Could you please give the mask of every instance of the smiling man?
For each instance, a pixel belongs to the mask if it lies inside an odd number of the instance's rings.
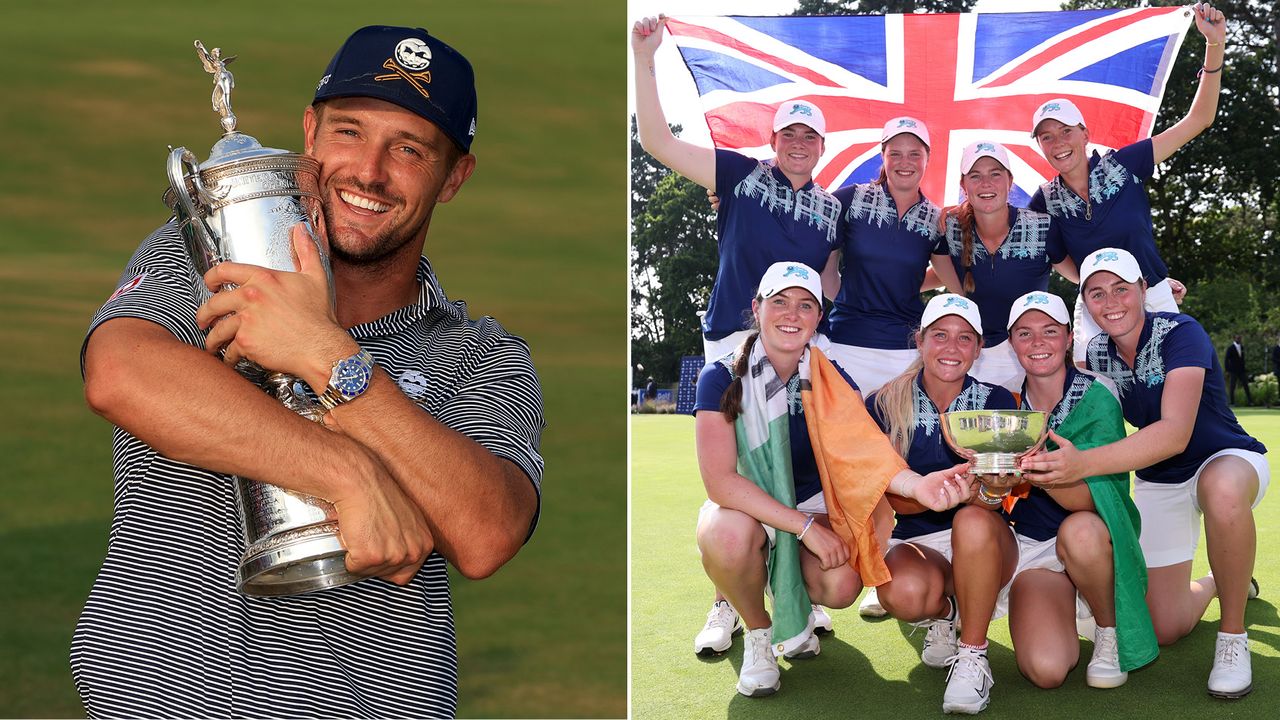
[[[457,660],[446,561],[471,579],[491,575],[520,549],[537,520],[543,464],[538,448],[544,424],[540,391],[527,346],[491,318],[469,319],[464,303],[448,301],[423,251],[433,211],[455,196],[477,166],[470,149],[476,128],[476,90],[470,63],[452,48],[420,28],[366,27],[351,36],[331,61],[303,118],[306,152],[318,161],[336,304],[315,244],[295,232],[298,273],[226,262],[198,277],[172,219],[144,242],[125,270],[122,286],[94,317],[82,355],[90,407],[115,424],[116,502],[108,553],[76,629],[71,652],[73,675],[89,716],[312,717],[451,716],[457,704]],[[235,592],[235,570],[245,544],[238,527],[232,473],[327,499],[335,503],[349,570],[370,579],[302,596],[251,598]],[[241,357],[301,378],[327,409],[323,427],[288,410],[231,369]],[[361,393],[335,391],[338,366],[360,369],[369,381]],[[215,289],[233,283],[201,306],[200,285]]]

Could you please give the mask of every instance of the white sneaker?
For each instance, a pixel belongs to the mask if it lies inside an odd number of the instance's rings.
[[[744,636],[744,654],[737,689],[740,694],[750,697],[760,697],[772,694],[780,688],[780,672],[771,645],[772,636],[771,627],[747,630]]]
[[[1086,671],[1086,684],[1093,688],[1106,689],[1119,687],[1127,681],[1127,672],[1121,670],[1118,659],[1118,647],[1115,627],[1097,627],[1095,631],[1093,652]]]
[[[824,632],[829,633],[834,632],[832,619],[828,612],[821,605],[813,604],[811,608],[811,618],[813,619],[814,633],[820,633]]]
[[[926,622],[922,627],[927,627],[927,632],[922,645],[921,660],[926,666],[937,669],[941,669],[947,667],[949,659],[956,655],[958,647],[957,640],[957,633],[954,619],[934,619]]]
[[[877,589],[874,587],[868,587],[858,610],[860,616],[869,617],[881,617],[886,616],[887,612],[880,603],[878,599]]]
[[[948,660],[957,653],[957,631],[958,609],[954,598],[948,598],[951,605],[949,617],[941,619],[933,619],[912,623],[916,628],[928,628],[922,647],[921,660],[926,666],[937,669],[947,668]]]
[[[820,654],[820,641],[816,633],[810,635],[804,642],[792,650],[784,654],[784,657],[794,660],[797,659],[806,659],[814,657]]]
[[[1208,691],[1211,696],[1224,699],[1236,699],[1246,696],[1252,689],[1251,661],[1247,634],[1227,634],[1219,632],[1217,636],[1214,664],[1208,680]]]
[[[694,642],[695,653],[699,655],[706,655],[722,653],[731,648],[733,635],[740,632],[742,628],[738,614],[726,600],[716,601],[707,616],[707,621],[702,629],[696,636]]]
[[[947,680],[947,686],[944,694],[943,713],[978,714],[990,703],[990,691],[994,683],[985,649],[981,650],[960,646],[955,655],[948,659],[948,663],[951,667]]]

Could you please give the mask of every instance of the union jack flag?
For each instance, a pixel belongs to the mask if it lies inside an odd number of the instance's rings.
[[[980,140],[1000,141],[1009,151],[1015,183],[1010,202],[1023,206],[1038,185],[1054,174],[1030,135],[1031,114],[1044,102],[1057,96],[1072,99],[1088,123],[1093,148],[1119,148],[1150,135],[1170,71],[1189,25],[1191,11],[1183,6],[1134,9],[1055,12],[813,17],[674,17],[666,24],[693,76],[713,141],[718,147],[735,149],[757,157],[769,157],[769,125],[779,103],[801,97],[822,107],[827,123],[826,151],[814,175],[817,182],[828,189],[875,179],[880,169],[879,142],[884,122],[905,114],[924,121],[932,137],[931,158],[921,187],[928,198],[950,205],[959,201],[959,165],[964,145]]]

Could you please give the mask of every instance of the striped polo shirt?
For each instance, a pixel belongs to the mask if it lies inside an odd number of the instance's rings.
[[[235,590],[236,567],[245,548],[232,477],[170,460],[118,427],[113,435],[114,509],[106,555],[76,627],[70,653],[73,678],[89,716],[200,717],[452,717],[458,704],[456,644],[445,559],[434,551],[410,583],[403,587],[375,578],[306,595],[269,598],[246,597]],[[422,290],[416,302],[373,322],[351,328],[350,333],[412,400],[435,418],[523,469],[539,492],[544,464],[538,450],[544,423],[540,390],[527,345],[490,318],[469,319],[464,303],[447,300],[426,259],[422,258],[416,272]],[[172,221],[146,239],[127,266],[120,287],[93,318],[88,334],[108,319],[130,317],[156,322],[190,345],[204,347],[194,313],[206,293]],[[182,386],[157,387],[154,392],[182,393]],[[218,398],[204,398],[212,409]]]

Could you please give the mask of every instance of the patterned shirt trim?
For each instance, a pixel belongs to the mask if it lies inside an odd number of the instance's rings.
[[[787,397],[789,416],[803,415],[803,408],[801,392],[801,381],[799,373],[795,373],[785,385],[785,390]],[[734,368],[736,353],[729,353],[717,361],[728,372],[731,382],[736,378]],[[784,387],[775,374],[775,379],[766,386],[766,399],[771,398]],[[762,356],[761,363],[750,369],[751,376],[758,377],[763,371],[763,364],[768,362],[768,357]]]
[[[1115,158],[1112,152],[1100,158],[1089,174],[1089,194],[1091,203],[1097,205],[1115,196],[1131,179],[1135,183],[1141,182]],[[1066,187],[1060,175],[1041,186],[1048,214],[1056,217],[1069,216],[1074,218],[1085,214],[1085,202],[1073,191]]]
[[[885,191],[883,186],[877,182],[856,185],[845,213],[846,221],[858,220],[881,227],[897,221],[897,210],[891,195]],[[936,236],[938,221],[941,216],[941,209],[927,199],[923,199],[908,210],[902,218],[903,225],[911,232],[926,237]]]
[[[1094,381],[1094,378],[1083,373],[1076,373],[1064,392],[1063,397],[1049,414],[1048,421],[1051,429],[1057,430],[1082,399]],[[1025,392],[1021,398],[1020,408],[1026,410],[1032,410]]]
[[[1132,371],[1122,362],[1113,355],[1109,347],[1109,337],[1104,333],[1093,337],[1089,342],[1086,352],[1086,363],[1088,368],[1097,372],[1112,382],[1119,396],[1123,398],[1132,387],[1134,380]]]
[[[1178,326],[1179,322],[1166,318],[1152,316],[1150,336],[1148,342],[1143,346],[1136,359],[1136,377],[1149,388],[1163,383],[1166,375],[1163,358],[1161,353],[1164,340],[1168,333]]]
[[[1049,215],[1019,208],[1015,222],[996,253],[1002,259],[1018,258],[1023,259],[1031,259],[1045,255],[1051,219]],[[949,253],[955,258],[963,258],[963,243],[959,221],[953,217],[948,217],[946,234]],[[975,264],[987,258],[988,253],[984,245],[975,235],[972,251],[973,255],[971,264]]]
[[[934,435],[940,425],[940,415],[935,405],[924,391],[918,375],[914,384],[916,412],[916,427],[929,435]],[[947,408],[947,412],[983,409],[991,392],[991,387],[979,382],[971,382]]]
[[[797,221],[802,220],[826,233],[828,244],[834,244],[841,210],[840,202],[832,195],[815,185],[808,189],[796,191],[789,185],[778,181],[769,165],[760,162],[756,168],[734,188],[734,196],[742,198],[758,199],[761,207],[776,215],[787,215]]]
[[[1119,396],[1123,398],[1134,386],[1136,381],[1141,381],[1148,389],[1164,382],[1166,373],[1161,352],[1165,337],[1180,323],[1168,318],[1150,316],[1149,336],[1140,349],[1135,360],[1136,369],[1130,370],[1111,350],[1109,338],[1104,334],[1095,337],[1090,341],[1086,354],[1088,367],[1098,372],[1114,383]]]

